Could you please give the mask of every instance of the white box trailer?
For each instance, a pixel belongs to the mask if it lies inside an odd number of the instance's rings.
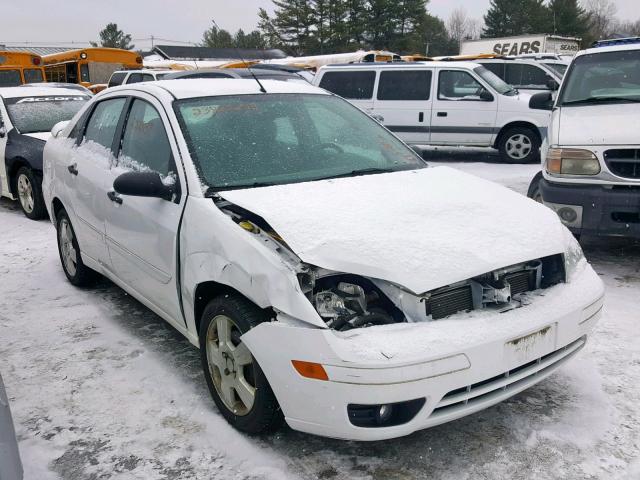
[[[460,55],[464,55],[487,54],[491,53],[501,55],[517,55],[541,53],[552,53],[562,55],[574,55],[579,51],[581,38],[579,38],[540,34],[541,35],[527,35],[497,38],[487,38],[476,40],[470,40],[461,42],[460,51]]]

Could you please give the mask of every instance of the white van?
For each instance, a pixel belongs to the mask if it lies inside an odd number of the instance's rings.
[[[334,65],[322,67],[314,79],[314,84],[339,95],[373,116],[407,143],[415,145],[452,145],[493,147],[499,149],[503,162],[522,163],[539,160],[539,148],[546,131],[549,116],[548,112],[529,109],[530,95],[518,92],[484,67],[473,62],[415,62],[402,64],[387,63]]]
[[[175,73],[177,70],[141,69],[136,70],[127,70],[115,71],[111,76],[108,83],[108,88],[125,84],[130,84],[151,81],[157,81],[163,79],[164,76],[170,73]]]
[[[532,95],[546,90],[553,91],[557,90],[562,80],[562,74],[557,70],[540,61],[533,59],[514,59],[505,58],[501,59],[479,59],[474,61],[483,66],[495,74],[507,83],[515,88],[520,92],[527,93]]]
[[[557,212],[563,222],[575,235],[586,234],[626,236],[640,238],[640,136],[638,128],[640,124],[640,38],[597,42],[596,47],[579,52],[569,67],[561,88],[554,103],[549,94],[541,93],[533,96],[531,102],[533,108],[552,108],[548,137],[542,146],[543,170],[538,186],[542,201]]]

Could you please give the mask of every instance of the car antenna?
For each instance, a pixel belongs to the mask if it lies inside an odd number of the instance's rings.
[[[236,46],[234,47],[241,61],[246,65],[249,72],[253,78],[257,83],[259,86],[261,92],[263,93],[267,93],[266,89],[264,87],[257,77],[251,69],[251,67],[246,61],[243,57],[240,52],[240,49]],[[217,25],[216,20],[212,18],[212,22],[218,31],[219,33],[220,29],[221,28]]]

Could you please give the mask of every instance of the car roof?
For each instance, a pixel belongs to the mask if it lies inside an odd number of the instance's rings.
[[[619,51],[625,51],[640,50],[640,43],[635,43],[637,44],[617,45],[605,46],[588,48],[577,53],[576,57],[588,54],[593,54],[610,52]]]
[[[318,70],[339,69],[404,69],[413,68],[436,67],[446,67],[450,68],[454,65],[457,67],[472,69],[481,66],[475,61],[427,61],[425,62],[366,62],[358,63],[338,64],[324,65]]]
[[[153,94],[161,91],[170,93],[174,98],[178,99],[217,96],[261,94],[260,87],[254,79],[215,78],[211,79],[196,79],[164,80],[113,87],[105,90],[105,94],[118,91],[129,90],[148,92]],[[301,93],[330,95],[325,90],[303,83],[284,82],[276,80],[265,80],[259,81],[268,93]],[[102,96],[102,92],[98,96]]]
[[[50,96],[72,95],[74,96],[83,95],[83,93],[76,89],[56,87],[36,87],[24,88],[20,85],[15,87],[6,87],[0,88],[0,96],[4,98],[15,98],[41,96]]]

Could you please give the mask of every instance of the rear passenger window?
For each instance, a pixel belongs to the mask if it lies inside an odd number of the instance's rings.
[[[126,99],[124,98],[117,98],[99,102],[94,109],[85,131],[84,142],[92,141],[110,149],[112,147],[114,136]]]
[[[126,84],[127,83],[128,84],[138,83],[143,81],[143,77],[141,73],[132,73],[127,80]]]
[[[126,72],[119,72],[112,74],[111,78],[110,78],[108,86],[110,87],[117,86],[121,85],[126,75]]]
[[[376,75],[375,71],[346,71],[342,72],[328,72],[324,74],[320,82],[319,86],[344,98],[349,99],[371,99],[373,95],[374,84]]]
[[[132,168],[136,170],[150,170],[155,171],[163,175],[167,175],[172,164],[172,155],[170,145],[163,122],[157,110],[147,102],[139,99],[135,99],[130,110],[127,121],[122,142],[122,149],[119,158],[119,165]]]
[[[485,63],[479,62],[482,66],[496,75],[503,80],[505,79],[504,64],[502,63]]]
[[[432,71],[422,70],[420,71],[384,71],[380,73],[379,85],[377,95],[377,100],[428,100],[430,95]]]
[[[547,89],[547,82],[550,77],[540,68],[532,65],[512,63],[514,64],[506,64],[506,76],[505,81],[515,87],[537,89]]]

